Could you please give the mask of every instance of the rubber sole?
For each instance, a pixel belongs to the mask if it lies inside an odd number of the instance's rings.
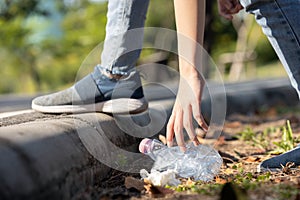
[[[39,112],[46,113],[58,114],[65,113],[76,113],[95,112],[99,112],[115,114],[137,114],[142,112],[148,109],[148,104],[147,100],[143,97],[144,98],[137,99],[123,98],[110,100],[97,103],[93,104],[71,105],[67,105],[47,106],[43,106],[35,104],[33,100],[32,105],[32,109]]]

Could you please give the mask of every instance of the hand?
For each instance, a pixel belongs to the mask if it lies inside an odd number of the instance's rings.
[[[195,130],[193,126],[193,117],[206,133],[208,129],[208,126],[205,121],[201,113],[201,99],[204,82],[201,76],[196,72],[197,75],[189,75],[185,76],[181,75],[180,83],[179,84],[179,88],[173,109],[171,116],[167,125],[167,144],[170,148],[173,143],[174,134],[178,145],[183,152],[186,150],[183,132],[183,128],[185,129],[190,139],[196,147],[200,143],[195,133]]]
[[[225,18],[229,20],[232,20],[234,14],[238,13],[241,9],[243,9],[242,5],[239,2],[239,0],[218,0],[218,4],[219,14]]]

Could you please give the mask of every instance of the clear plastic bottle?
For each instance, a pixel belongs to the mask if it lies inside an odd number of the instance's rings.
[[[176,170],[179,176],[187,178],[192,177],[196,180],[209,181],[213,179],[215,175],[217,175],[221,167],[222,163],[222,159],[218,152],[214,149],[206,145],[202,145],[194,146],[191,142],[186,145],[187,149],[186,152],[181,152],[179,148],[180,147],[176,146],[169,148],[158,140],[145,138],[141,142],[139,146],[140,152],[149,156],[155,161],[152,169],[159,171],[164,171],[168,169]]]

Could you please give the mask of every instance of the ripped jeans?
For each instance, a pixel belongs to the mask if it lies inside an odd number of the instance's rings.
[[[149,0],[109,0],[108,3],[107,21],[106,28],[106,35],[103,50],[101,56],[101,66],[113,74],[118,74],[122,75],[133,69],[139,57],[142,48],[143,42],[143,29],[149,3]]]

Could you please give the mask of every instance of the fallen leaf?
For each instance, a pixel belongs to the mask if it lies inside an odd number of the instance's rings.
[[[145,190],[144,189],[144,181],[128,176],[130,177],[126,177],[125,180],[125,186],[127,189],[134,188],[138,190],[139,191]]]
[[[299,185],[300,181],[300,178],[298,177],[291,177],[290,180],[291,182],[297,185]]]
[[[151,184],[148,184],[144,185],[145,190],[146,188],[146,193],[149,194],[153,193],[151,190],[153,186]]]
[[[282,179],[280,178],[275,178],[274,181],[276,183],[281,183],[282,181]]]
[[[154,186],[160,193],[165,195],[169,194],[173,194],[175,191],[174,190],[159,186]]]
[[[271,117],[275,117],[278,113],[277,109],[274,107],[273,107],[269,109],[266,113],[267,116]]]
[[[150,180],[146,178],[144,178],[144,183],[147,184],[152,184]]]
[[[197,183],[189,178],[188,179],[185,183],[185,185],[190,186],[196,185],[194,184]]]
[[[217,178],[215,180],[217,184],[223,184],[227,183],[227,180],[219,177],[215,177]]]
[[[255,156],[249,156],[243,161],[250,163],[256,162],[260,160],[260,158]]]
[[[226,143],[225,138],[225,136],[220,136],[216,142],[215,145],[218,146],[224,145]]]
[[[262,155],[266,154],[266,150],[264,149],[258,149],[256,150],[254,150],[256,151],[250,154],[252,155]]]
[[[224,172],[226,174],[233,174],[237,171],[234,169],[230,168],[226,168]]]
[[[292,169],[295,165],[296,164],[292,162],[288,162],[288,164],[287,162],[285,166],[282,166],[282,172],[288,174],[291,172],[291,167]]]
[[[237,128],[241,126],[242,125],[241,122],[237,121],[233,121],[235,122],[231,122],[225,123],[224,127],[225,126],[227,128]]]
[[[151,184],[146,184],[148,185],[144,185],[144,187],[146,190],[146,194],[148,194],[155,198],[162,197],[163,197],[168,194],[172,194],[176,191],[163,187],[159,186],[155,186]]]
[[[166,137],[163,135],[159,135],[159,139],[162,143],[166,145],[167,143]]]

